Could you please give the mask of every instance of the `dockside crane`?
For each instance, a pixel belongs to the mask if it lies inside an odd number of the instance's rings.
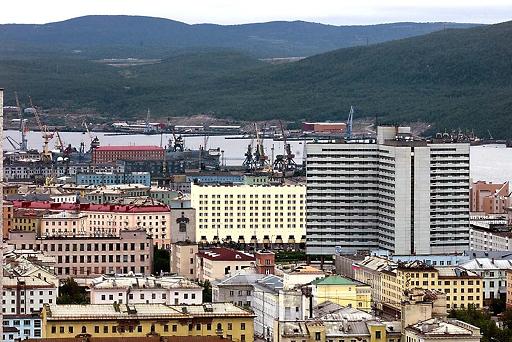
[[[41,154],[41,160],[47,162],[51,161],[52,160],[52,156],[51,152],[48,147],[49,141],[53,138],[54,134],[53,133],[48,131],[48,129],[47,125],[43,125],[41,122],[40,117],[38,111],[34,106],[32,102],[32,98],[29,96],[30,105],[34,110],[34,114],[43,139],[43,150]]]
[[[256,123],[254,124],[256,136],[256,147],[254,157],[256,165],[256,168],[260,171],[269,171],[270,168],[268,164],[268,157],[265,153],[264,149],[263,140],[260,136],[257,124]]]
[[[352,105],[350,108],[349,115],[347,121],[347,127],[346,134],[346,138],[351,139],[353,134],[353,122],[354,108]]]
[[[18,117],[20,121],[20,125],[19,129],[21,134],[21,141],[19,145],[19,150],[22,152],[26,152],[28,149],[27,137],[26,136],[28,129],[27,131],[27,126],[26,124],[27,120],[23,118],[23,114],[19,100],[17,92],[15,92],[16,105],[18,109],[17,111],[18,113]]]
[[[284,147],[284,155],[277,155],[275,160],[273,166],[274,171],[281,172],[284,177],[286,172],[293,172],[297,169],[297,165],[294,159],[296,155],[292,153],[290,144],[287,140],[286,135],[282,121],[279,121]]]

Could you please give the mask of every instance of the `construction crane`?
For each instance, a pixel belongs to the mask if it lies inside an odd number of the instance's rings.
[[[174,142],[173,150],[176,152],[178,151],[183,152],[184,150],[184,141],[181,135],[177,137],[175,133],[175,131],[173,127],[172,131]]]
[[[34,110],[34,114],[43,139],[43,150],[41,154],[41,160],[47,162],[52,160],[52,155],[48,147],[49,141],[54,137],[53,133],[48,131],[48,129],[47,125],[42,124],[37,110],[33,105],[31,97],[29,97],[30,105]]]
[[[353,134],[353,120],[354,108],[352,105],[350,108],[349,115],[347,121],[347,127],[346,134],[346,138],[351,139]]]
[[[26,136],[27,132],[26,119],[23,118],[23,114],[19,100],[17,92],[15,92],[16,105],[18,109],[17,111],[18,113],[18,117],[20,121],[20,125],[19,129],[21,134],[21,141],[19,145],[19,150],[22,152],[26,152],[28,149],[27,137]]]

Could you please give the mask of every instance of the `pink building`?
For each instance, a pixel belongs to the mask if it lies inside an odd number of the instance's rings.
[[[112,204],[70,203],[55,203],[43,201],[13,201],[14,208],[22,208],[45,211],[52,211],[53,215],[46,217],[45,222],[41,224],[41,236],[59,236],[77,235],[100,236],[119,235],[121,230],[131,228],[142,228],[153,238],[153,242],[158,246],[169,248],[171,241],[171,210],[167,205],[156,202],[152,204],[137,205],[131,204],[124,205]],[[70,214],[54,215],[65,212]]]
[[[126,274],[130,272],[148,275],[152,274],[153,250],[153,240],[141,229],[134,230],[120,230],[119,236],[99,237],[86,236],[68,237],[48,237],[38,238],[35,232],[17,231],[10,231],[8,244],[14,245],[16,249],[30,249],[41,251],[47,255],[55,257],[56,263],[54,268],[57,276],[62,279],[72,277],[84,283],[89,279],[108,273]]]
[[[506,209],[511,206],[509,186],[509,182],[501,183],[488,183],[484,181],[479,181],[472,184],[470,195],[470,212],[481,212],[488,215],[493,214],[502,214],[506,213]]]

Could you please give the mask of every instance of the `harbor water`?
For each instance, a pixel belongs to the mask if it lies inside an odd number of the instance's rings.
[[[512,180],[512,148],[507,148],[503,145],[471,146],[471,176],[474,181],[481,180],[500,182]],[[224,153],[224,163],[229,166],[241,165],[248,145],[251,144],[251,139],[231,139],[225,136],[210,136],[207,140],[207,148],[220,148]],[[102,146],[109,145],[159,145],[166,146],[173,134],[151,135],[113,135],[112,133],[92,132],[93,137],[98,137]],[[86,133],[76,132],[59,132],[65,146],[70,144],[78,149],[81,142],[85,143],[86,148],[89,148],[90,140]],[[283,142],[266,139],[264,143],[266,152],[269,156],[283,154]],[[40,132],[30,131],[27,136],[29,148],[42,150],[42,141]],[[290,141],[292,151],[295,155],[296,163],[302,163],[305,143],[301,141]],[[190,136],[185,138],[185,148],[196,149],[204,145],[205,137],[201,136]],[[20,132],[12,130],[5,130],[3,136],[9,136],[16,141],[20,141]],[[4,138],[3,146],[6,151],[14,150],[10,143]],[[49,146],[53,149],[58,139],[54,137]]]

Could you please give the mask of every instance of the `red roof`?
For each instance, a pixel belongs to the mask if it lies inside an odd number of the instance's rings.
[[[240,251],[224,247],[215,247],[205,250],[200,251],[196,254],[199,256],[206,259],[220,261],[255,261],[255,257],[253,255]]]
[[[163,204],[139,206],[135,205],[124,205],[102,204],[80,203],[82,204],[72,203],[58,203],[43,201],[20,201],[14,200],[13,204],[15,208],[40,209],[47,209],[59,211],[59,210],[66,211],[88,211],[111,212],[145,213],[150,212],[169,212],[170,210],[168,206]]]
[[[157,146],[101,146],[95,149],[97,151],[161,151],[165,150],[161,147]]]

